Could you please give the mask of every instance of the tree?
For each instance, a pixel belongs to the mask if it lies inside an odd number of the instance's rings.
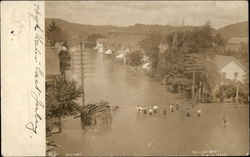
[[[135,51],[133,52],[128,54],[128,64],[134,67],[135,67],[136,73],[137,76],[137,67],[141,65],[142,63],[142,61],[143,55],[141,51]]]
[[[184,76],[179,75],[178,77],[178,75],[176,76],[170,77],[168,80],[167,84],[172,86],[173,88],[173,92],[177,92],[175,91],[181,92],[177,90],[181,89],[179,90],[188,89],[189,89],[192,84],[192,80]]]
[[[237,89],[237,85],[239,88],[238,91],[239,89],[238,95],[241,100],[240,102],[248,103],[248,99],[249,93],[248,84],[245,83],[247,82],[237,82],[229,80],[227,80],[227,84],[222,85],[220,89],[220,92],[219,96],[223,98],[222,99],[226,97],[227,98],[233,98],[234,100],[234,102],[236,102],[235,98],[236,98]]]
[[[100,34],[94,34],[96,33],[89,35],[86,40],[90,43],[88,43],[87,42],[86,47],[90,48],[94,48],[96,45],[96,40],[99,38],[104,38],[104,36]]]
[[[69,34],[65,31],[64,31],[59,27],[56,25],[55,21],[51,21],[53,22],[50,24],[46,30],[46,37],[47,41],[51,44],[50,45],[54,46],[57,42],[64,42],[68,40],[69,36]]]
[[[222,46],[224,46],[226,43],[226,41],[220,33],[217,33],[214,37],[214,39],[213,39],[215,43],[216,44]]]
[[[147,38],[144,39],[139,43],[144,50],[147,56],[149,56],[150,62],[151,60],[152,68],[152,77],[155,70],[156,71],[158,67],[159,57],[159,46],[161,42],[161,38],[162,36],[160,31],[154,31],[150,33]]]
[[[68,51],[68,47],[67,43],[64,43],[62,46],[62,47],[59,53],[60,67],[60,72],[62,76],[66,76],[65,75],[66,70],[70,70],[69,69],[71,65],[71,59],[70,55]]]
[[[246,74],[244,77],[242,86],[241,89],[242,87],[242,92],[246,97],[245,101],[247,102],[245,103],[249,103],[249,69],[247,69]]]
[[[212,28],[210,21],[209,20],[204,24],[206,25],[202,26],[200,30],[197,31],[200,33],[200,43],[201,48],[205,49],[207,48],[211,48],[213,45],[214,40],[212,34],[213,29]]]
[[[237,59],[246,67],[248,67],[249,63],[249,47],[248,43],[241,43],[241,46],[238,53],[239,55],[239,57]]]
[[[165,70],[166,75],[168,80],[167,83],[168,87],[170,85],[176,88],[179,86],[182,88],[190,89],[191,85],[193,88],[193,93],[195,97],[199,92],[201,97],[202,91],[205,87],[210,90],[216,83],[216,77],[215,77],[218,73],[215,72],[216,68],[212,64],[207,62],[207,58],[215,56],[218,50],[217,49],[218,45],[212,44],[218,42],[220,37],[214,38],[212,34],[212,28],[209,20],[204,26],[196,28],[190,31],[180,32],[175,32],[171,33],[164,37],[161,41],[167,43],[169,47],[165,54],[166,65]],[[190,81],[193,82],[190,85]]]
[[[60,77],[55,80],[54,89],[53,93],[47,93],[46,91],[46,118],[56,118],[58,119],[59,127],[59,131],[61,131],[61,118],[64,117],[71,116],[79,114],[79,111],[80,107],[78,103],[76,101],[81,95],[82,90],[76,87],[76,82],[67,80],[66,81],[64,77]]]

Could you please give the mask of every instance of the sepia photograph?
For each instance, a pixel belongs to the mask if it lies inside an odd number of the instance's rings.
[[[45,92],[46,128],[46,156],[53,156],[249,156],[249,51],[248,20],[248,1],[243,1],[45,1]]]

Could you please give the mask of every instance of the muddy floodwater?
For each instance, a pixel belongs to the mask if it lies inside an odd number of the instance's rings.
[[[83,156],[96,155],[127,155],[125,156],[152,155],[162,156],[167,155],[244,155],[248,152],[249,146],[248,106],[241,106],[235,109],[232,105],[224,104],[201,104],[194,108],[190,107],[191,117],[186,117],[186,112],[187,104],[184,102],[179,104],[180,107],[178,111],[170,112],[169,105],[173,103],[179,103],[176,94],[170,93],[166,90],[165,86],[140,72],[135,76],[131,68],[121,63],[112,64],[112,62],[106,55],[94,53],[89,53],[87,57],[93,61],[93,68],[91,72],[94,77],[87,78],[85,81],[86,103],[94,103],[103,100],[109,101],[112,104],[120,107],[112,113],[113,120],[111,125],[99,125],[82,130],[80,120],[81,119],[67,118],[62,121],[63,127],[61,134],[55,134],[51,137],[62,148],[57,148],[55,152],[60,156],[73,154]],[[150,115],[137,112],[136,105],[144,105],[151,108],[154,103],[159,104],[159,110],[157,114]],[[163,105],[168,105],[167,114],[163,115],[161,110]],[[224,127],[222,120],[223,115],[228,118],[228,125]],[[199,107],[202,111],[201,117],[196,117],[196,111]]]

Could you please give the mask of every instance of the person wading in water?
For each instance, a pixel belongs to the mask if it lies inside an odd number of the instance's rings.
[[[166,115],[167,113],[167,107],[165,105],[163,109],[163,114]]]
[[[190,113],[189,108],[187,108],[187,112],[186,116],[189,117],[190,117]]]

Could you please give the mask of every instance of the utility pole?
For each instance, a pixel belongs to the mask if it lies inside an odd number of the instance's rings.
[[[86,50],[84,45],[82,45],[89,42],[79,40],[81,41],[72,41],[69,43],[78,44],[76,45],[80,44],[80,53],[79,55],[79,49],[77,48],[75,48],[73,52],[73,49],[71,55],[72,55],[72,59],[73,67],[72,65],[73,71],[73,75],[77,77],[82,77],[79,80],[80,85],[82,89],[82,108],[80,112],[80,115],[75,117],[76,118],[81,118],[82,125],[84,128],[84,114],[83,114],[85,103],[85,82],[84,84],[85,78],[92,77],[94,76],[92,75],[85,75],[89,73],[87,70],[91,68],[86,66],[92,63],[89,63],[85,62],[84,57],[87,55],[83,53],[87,51],[83,51]],[[74,52],[78,52],[78,53],[74,53]],[[80,58],[80,62],[79,60]],[[75,58],[76,57],[78,58]],[[78,60],[75,60],[76,59]]]
[[[193,70],[193,79],[192,92],[192,97],[194,100],[195,96],[195,72]]]
[[[84,107],[85,103],[85,82],[85,78],[93,77],[93,75],[85,75],[91,73],[87,70],[89,70],[92,68],[87,66],[93,63],[87,62],[86,63],[86,59],[83,57],[87,55],[85,54],[84,53],[84,48],[85,50],[84,44],[89,42],[83,41],[70,41],[70,43],[75,44],[80,44],[80,50],[78,49],[76,48],[71,52],[72,64],[72,69],[71,69],[73,73],[76,77],[80,78],[79,81],[80,85],[82,89],[82,104]],[[80,51],[80,53],[78,52]],[[76,53],[77,52],[79,53]]]
[[[84,68],[83,57],[83,53],[82,42],[80,42],[80,52],[81,50],[80,54],[80,58],[81,70],[80,68],[81,74],[81,80],[82,94],[82,105],[85,106],[85,98],[84,83]]]
[[[199,89],[196,93],[195,86],[196,88],[196,80],[197,82],[196,78],[197,76],[195,75],[203,72],[202,63],[199,62],[199,56],[197,54],[191,53],[190,54],[186,54],[185,57],[184,61],[185,67],[185,73],[192,74],[192,97],[193,101],[197,96],[197,100],[198,99]]]
[[[237,86],[236,93],[236,105],[238,105],[238,99],[239,95],[238,97],[239,93],[239,84],[237,80],[236,82]]]
[[[202,82],[200,82],[199,89],[199,96],[198,99],[200,103],[202,99]]]
[[[75,52],[71,52],[71,64],[73,72],[74,74],[75,70],[75,66],[74,63],[75,65],[74,61],[74,57],[73,59],[74,55],[73,53]]]

